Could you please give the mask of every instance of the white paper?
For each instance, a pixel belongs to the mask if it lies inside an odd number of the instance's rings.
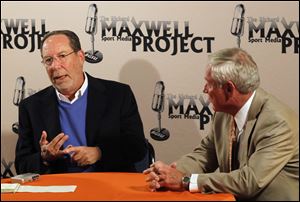
[[[76,185],[62,186],[35,186],[21,185],[17,191],[18,192],[33,192],[37,193],[46,192],[52,192],[56,193],[61,192],[74,192],[77,187]]]
[[[20,186],[20,184],[16,183],[1,183],[1,193],[4,193],[13,192],[13,193],[17,191]]]

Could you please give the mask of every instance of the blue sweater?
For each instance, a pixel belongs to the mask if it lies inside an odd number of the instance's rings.
[[[86,90],[83,95],[76,100],[73,104],[67,103],[68,102],[59,101],[59,115],[62,132],[69,136],[68,140],[64,143],[64,147],[65,149],[68,145],[77,146],[87,146],[86,133],[86,119],[87,97],[87,90]],[[90,171],[91,167],[90,166],[86,167],[79,167],[74,163],[71,162],[69,156],[65,156],[66,160],[70,162],[68,168],[69,172],[79,172]]]

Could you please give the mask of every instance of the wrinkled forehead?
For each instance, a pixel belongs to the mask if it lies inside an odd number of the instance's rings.
[[[64,35],[53,35],[46,39],[42,47],[42,55],[45,56],[50,55],[57,54],[61,52],[69,50],[71,48],[70,46],[69,39]]]

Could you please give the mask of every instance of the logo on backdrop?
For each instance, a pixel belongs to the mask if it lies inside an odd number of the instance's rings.
[[[11,168],[14,162],[13,161],[5,162],[7,161],[3,158],[2,157],[1,164],[2,165],[4,169],[3,174],[2,171],[2,167],[1,170],[1,178],[7,178],[12,177],[15,175],[12,172]]]
[[[94,49],[94,37],[97,32],[97,24],[98,20],[97,15],[98,11],[97,6],[96,4],[90,4],[89,9],[88,7],[88,12],[86,20],[85,31],[86,33],[91,35],[91,39],[92,49],[86,52],[85,53],[85,60],[90,63],[97,63],[101,62],[103,58],[103,54],[99,51]]]
[[[240,49],[241,40],[240,39],[244,32],[244,17],[245,9],[243,4],[238,4],[235,8],[231,26],[231,34],[237,37],[237,45]]]
[[[1,43],[2,49],[24,49],[28,48],[30,53],[36,50],[41,48],[40,46],[42,38],[45,37],[43,36],[49,32],[47,31],[46,30],[45,19],[41,19],[40,21],[35,19],[1,19]]]
[[[28,97],[32,95],[38,91],[30,88],[26,90],[25,89],[25,78],[22,76],[18,76],[16,80],[15,87],[13,95],[13,103],[15,106],[19,106],[20,102],[25,98],[25,94],[27,93]],[[12,131],[17,134],[18,134],[19,130],[19,124],[20,123],[16,122],[12,124]]]
[[[186,53],[190,52],[199,53],[212,53],[212,47],[215,37],[211,36],[196,36],[191,31],[188,21],[181,22],[177,21],[157,21],[139,20],[134,17],[126,17],[114,16],[110,17],[100,16],[101,32],[101,40],[105,42],[118,41],[131,42],[133,52],[139,51],[146,52],[167,52],[173,56],[179,53]]]
[[[164,110],[165,100],[165,96],[164,92],[165,88],[164,83],[163,81],[158,81],[155,86],[154,91],[151,108],[153,109],[151,110],[158,112],[158,127],[154,128],[150,130],[150,135],[154,140],[163,141],[168,139],[170,135],[170,133],[166,128],[162,128],[161,119],[161,114]]]
[[[204,98],[201,94],[200,96],[195,95],[177,94],[179,95],[173,94],[167,94],[167,101],[168,99],[169,108],[168,115],[169,119],[198,119],[200,124],[200,130],[204,130],[204,126],[209,123],[213,115],[209,107],[210,102],[207,98],[206,102]]]
[[[277,43],[281,44],[281,53],[285,53],[289,52],[299,54],[299,21],[290,21],[282,17],[247,17],[247,21],[249,29],[249,33],[248,40],[249,43]]]

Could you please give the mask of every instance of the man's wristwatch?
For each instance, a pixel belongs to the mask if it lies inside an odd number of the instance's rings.
[[[183,187],[185,190],[189,190],[190,178],[189,176],[186,176],[182,177],[182,183]]]

